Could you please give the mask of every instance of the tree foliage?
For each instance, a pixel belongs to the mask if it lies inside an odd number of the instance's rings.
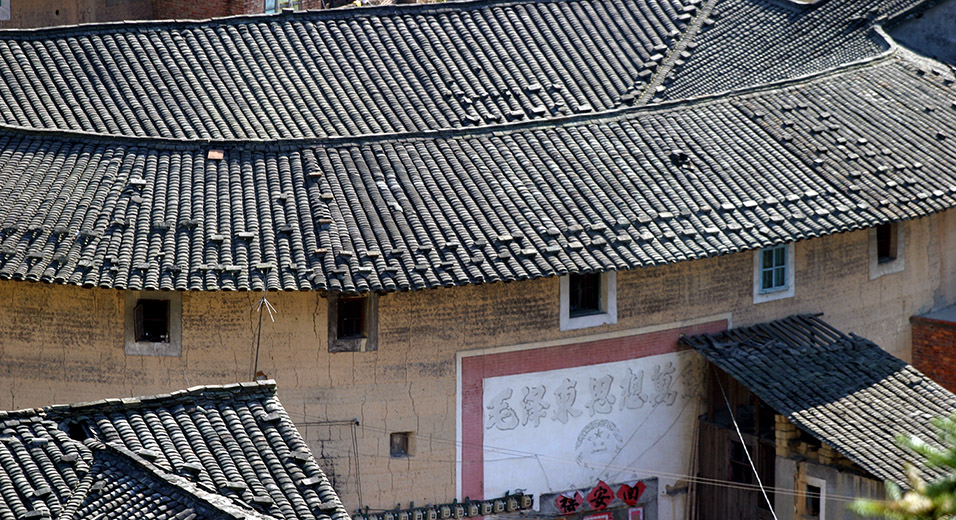
[[[889,520],[923,520],[956,519],[956,413],[950,417],[935,419],[930,422],[938,431],[938,436],[942,449],[938,448],[913,435],[902,435],[896,439],[901,446],[911,449],[923,458],[926,466],[939,468],[944,475],[938,479],[928,483],[922,479],[917,468],[907,463],[905,470],[909,489],[904,491],[893,482],[886,482],[888,500],[883,501],[867,500],[858,500],[851,504],[850,509],[860,515],[872,517],[882,517]]]

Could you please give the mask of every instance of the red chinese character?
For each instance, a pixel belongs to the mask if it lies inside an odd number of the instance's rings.
[[[592,508],[596,510],[604,510],[613,501],[614,497],[612,489],[603,481],[599,481],[598,485],[593,488],[587,496],[587,499]]]
[[[629,506],[634,507],[637,503],[646,488],[644,483],[639,481],[636,485],[632,487],[626,484],[620,486],[616,496]]]
[[[579,492],[576,492],[574,497],[570,497],[563,495],[559,495],[555,500],[555,504],[558,510],[563,514],[570,514],[575,513],[584,501],[584,499]]]

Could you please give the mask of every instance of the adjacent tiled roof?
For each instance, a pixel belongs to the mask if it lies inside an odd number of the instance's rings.
[[[120,447],[96,442],[86,442],[94,454],[96,461],[58,516],[58,520],[75,519],[147,518],[154,520],[273,520],[276,518],[258,512],[247,505],[235,502],[193,483],[189,479],[172,474],[130,451]]]
[[[399,132],[462,127],[550,117],[609,109],[618,104],[623,94],[638,92],[679,36],[700,0],[690,0],[685,7],[677,0],[483,0],[477,2],[337,10],[237,18],[201,23],[142,23],[75,28],[0,32],[0,89],[0,123],[35,128],[53,128],[138,136],[227,139],[264,139]]]
[[[0,32],[0,278],[129,289],[395,291],[647,266],[717,255],[926,215],[956,206],[956,95],[952,75],[896,49],[885,53],[875,27],[923,0],[830,1],[807,7],[780,0],[482,0],[470,2],[230,18],[210,21],[114,24]],[[654,104],[661,99],[745,88],[732,94]],[[813,77],[768,86],[761,84],[813,72]]]
[[[152,137],[230,139],[270,139],[392,133],[491,125],[609,110],[652,100],[664,86],[667,100],[710,93],[816,72],[880,53],[884,49],[872,29],[878,21],[926,0],[845,0],[804,7],[782,0],[480,0],[472,2],[323,11],[190,22],[148,22],[0,32],[0,122],[6,125]]]
[[[144,516],[160,520],[215,519],[286,520],[348,520],[347,513],[278,400],[272,381],[215,387],[203,387],[152,397],[109,400],[0,414],[4,429],[0,435],[0,518],[31,519],[135,518]]]
[[[937,444],[937,434],[929,423],[930,418],[948,416],[956,412],[956,397],[909,365],[889,354],[870,341],[853,334],[843,334],[814,315],[798,315],[767,323],[737,328],[721,333],[683,338],[684,342],[696,348],[703,356],[736,379],[795,425],[831,446],[875,477],[907,486],[903,470],[905,461],[920,467],[921,463],[918,455],[897,445],[895,438],[903,433],[915,435],[932,444]],[[940,477],[938,469],[923,467],[924,477]]]
[[[209,146],[164,144],[150,141],[0,133],[0,277],[132,289],[310,289],[340,291],[389,291],[530,278],[582,271],[626,269],[718,255],[930,214],[956,206],[956,93],[951,76],[938,74],[903,56],[892,56],[805,82],[743,95],[634,110],[616,117],[590,118],[559,124],[535,124],[503,131],[477,129],[444,136],[425,135],[359,139],[329,139],[312,143],[223,146],[223,159],[208,159]]]
[[[659,95],[665,99],[672,100],[733,90],[798,77],[877,55],[886,49],[886,44],[874,32],[874,26],[926,3],[921,0],[876,0],[865,2],[839,1],[822,1],[817,4],[800,4],[786,0],[718,0],[714,6],[707,23],[693,40],[693,52],[688,54],[684,65],[675,69],[664,84],[668,89]]]

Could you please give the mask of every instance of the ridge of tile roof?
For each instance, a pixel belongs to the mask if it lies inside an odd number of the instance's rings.
[[[189,22],[161,22],[4,32],[0,35],[0,93],[0,123],[25,127],[88,131],[116,135],[199,140],[274,140],[459,129],[611,111],[651,102],[722,92],[821,71],[879,54],[885,45],[870,30],[896,13],[922,4],[927,0],[897,0],[825,2],[809,7],[785,6],[774,0],[484,0],[476,2],[319,11]],[[754,66],[744,59],[716,60],[733,49],[751,49],[754,55],[772,58],[772,73],[752,74]],[[844,27],[849,12],[869,7],[880,14]],[[714,22],[719,13],[745,7],[752,16]],[[763,18],[771,32],[758,38],[751,19]]]
[[[731,329],[724,332],[682,338],[682,342],[694,348],[708,360],[737,380],[792,423],[833,448],[875,477],[908,486],[903,463],[916,465],[927,479],[943,476],[937,468],[925,466],[916,454],[898,445],[894,439],[901,434],[915,434],[931,445],[938,446],[937,435],[928,421],[932,418],[952,415],[956,410],[956,396],[931,380],[911,366],[883,350],[871,341],[853,334],[844,334],[822,320],[819,315],[795,315],[775,321]]]
[[[125,289],[395,291],[642,267],[724,254],[928,215],[956,206],[956,124],[952,73],[898,53],[794,83],[599,119],[495,131],[277,147],[273,149],[222,147],[222,159],[211,158],[201,146],[165,147],[0,133],[0,278]]]
[[[87,444],[93,452],[95,461],[91,470],[71,496],[57,520],[80,520],[85,518],[124,517],[133,517],[149,512],[154,520],[212,520],[216,519],[251,520],[279,520],[275,517],[259,512],[245,504],[212,492],[181,476],[173,474],[120,445],[95,442]]]
[[[0,486],[11,486],[11,492],[0,494],[0,515],[10,512],[21,518],[79,519],[108,513],[127,517],[147,510],[167,512],[157,519],[179,520],[230,517],[266,520],[346,520],[350,517],[276,396],[273,381],[197,387],[188,390],[130,399],[115,399],[0,413]]]
[[[542,129],[557,129],[568,126],[609,123],[638,117],[642,114],[659,115],[673,110],[680,111],[703,104],[725,102],[730,96],[724,91],[675,100],[663,100],[650,104],[639,104],[608,110],[541,119],[514,121],[492,125],[481,125],[464,128],[445,128],[349,135],[335,135],[274,139],[241,138],[237,139],[185,138],[125,135],[79,130],[40,128],[14,125],[0,122],[0,134],[19,135],[76,142],[98,143],[116,145],[146,146],[158,150],[208,150],[224,148],[254,151],[294,151],[309,147],[332,147],[356,144],[472,137],[486,135],[506,135],[515,131]],[[943,65],[933,60],[908,52],[905,48],[894,45],[879,54],[804,75],[743,87],[733,91],[733,97],[748,97],[802,86],[894,60],[916,64],[919,60],[938,66]]]

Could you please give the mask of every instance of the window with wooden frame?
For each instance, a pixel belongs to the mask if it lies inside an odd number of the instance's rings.
[[[377,294],[356,296],[344,295],[331,295],[328,299],[329,352],[358,352],[373,351],[377,349]]]
[[[125,316],[125,352],[129,355],[181,356],[182,312],[182,296],[180,292],[164,291],[128,291],[126,295]]]

